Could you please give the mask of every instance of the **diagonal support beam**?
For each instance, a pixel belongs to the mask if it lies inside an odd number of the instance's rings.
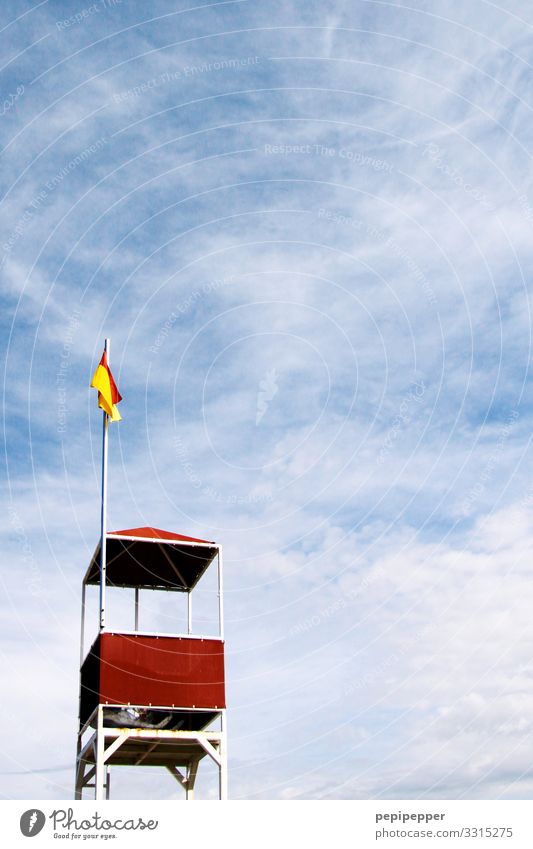
[[[200,758],[194,758],[188,766],[187,773],[186,800],[190,801],[194,800],[194,789],[197,776],[198,768],[200,762]]]
[[[78,758],[79,761],[83,761],[86,760],[86,756],[88,752],[92,749],[94,757],[95,751],[95,743],[96,735],[93,735],[87,742],[80,751]]]
[[[184,789],[187,789],[188,781],[187,779],[176,766],[172,765],[167,765],[167,770],[171,773]]]
[[[103,758],[105,764],[114,753],[131,735],[131,729],[121,729],[121,736],[117,737],[113,742],[104,752],[104,756]]]
[[[217,749],[206,739],[198,735],[196,738],[198,742],[209,756],[210,756],[220,768],[221,765],[221,758],[219,753]]]
[[[187,589],[187,584],[183,577],[183,576],[177,567],[168,554],[166,550],[166,546],[159,544],[158,546],[160,550],[171,567],[174,572],[177,576],[181,582],[184,589]]]
[[[94,776],[96,771],[96,767],[94,765],[84,774],[82,774],[82,786],[86,786],[87,782],[91,781]]]

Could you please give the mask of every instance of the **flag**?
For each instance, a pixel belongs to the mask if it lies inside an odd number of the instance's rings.
[[[94,374],[90,385],[98,390],[98,406],[105,411],[109,417],[111,421],[121,421],[121,416],[116,406],[122,399],[108,365],[106,351],[104,350],[101,360]]]

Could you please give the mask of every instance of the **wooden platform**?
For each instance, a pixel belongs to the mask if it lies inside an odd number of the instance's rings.
[[[150,766],[165,767],[185,789],[187,798],[192,798],[199,763],[207,755],[222,769],[224,754],[222,750],[224,741],[224,732],[213,730],[192,731],[132,728],[111,728],[100,724],[89,737],[78,753],[76,771],[76,798],[81,798],[84,788],[93,787],[98,762],[105,768],[107,774],[106,789],[106,796],[109,797],[109,767],[114,766]]]

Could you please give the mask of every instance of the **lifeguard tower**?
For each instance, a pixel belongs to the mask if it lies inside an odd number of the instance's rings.
[[[227,798],[227,769],[224,661],[222,553],[216,543],[148,527],[105,533],[104,558],[98,544],[82,583],[79,726],[77,746],[75,798],[82,799],[84,789],[93,788],[96,800],[110,798],[110,768],[119,765],[165,767],[184,789],[186,799],[193,799],[197,772],[203,757],[211,758],[218,767],[220,800]],[[146,631],[139,629],[140,593],[146,591],[186,594],[186,633]],[[193,634],[193,591],[209,568],[217,572],[218,632],[214,635]],[[132,593],[132,630],[115,630],[106,618],[106,589],[111,587]],[[87,591],[96,585],[100,593],[100,619],[96,637],[85,654],[85,643]]]

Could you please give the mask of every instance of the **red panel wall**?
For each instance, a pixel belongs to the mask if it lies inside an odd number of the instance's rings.
[[[160,637],[104,633],[100,635],[101,645],[100,688],[100,703],[173,706],[205,708],[225,708],[224,663],[224,643],[219,640],[204,640],[174,637]]]

